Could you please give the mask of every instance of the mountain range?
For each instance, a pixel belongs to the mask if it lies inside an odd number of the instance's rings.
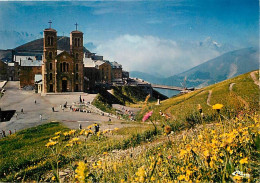
[[[199,88],[231,78],[250,71],[254,70],[259,69],[259,53],[257,48],[251,47],[250,48],[246,48],[228,52],[221,55],[213,59],[207,61],[199,65],[179,74],[168,77],[167,78],[157,77],[154,75],[137,71],[130,72],[130,76],[133,77],[141,78],[149,82],[156,84],[160,84],[172,86],[184,86],[184,80],[186,77],[186,87],[195,87]]]
[[[15,53],[24,54],[29,54],[30,56],[30,53],[38,54],[42,55],[43,53],[43,38],[41,38],[29,42],[13,49]],[[69,37],[61,36],[57,36],[57,49],[60,50],[64,50],[68,52],[70,51],[70,39]],[[12,57],[12,51],[11,49],[9,50],[0,50],[0,59],[6,61],[10,61]],[[86,52],[90,52],[84,47],[83,46],[83,51]]]

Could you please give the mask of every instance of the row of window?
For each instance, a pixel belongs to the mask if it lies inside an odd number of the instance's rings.
[[[60,72],[68,72],[69,70],[69,63],[63,62],[64,63],[60,63]],[[52,70],[53,68],[52,63],[49,63],[49,70]],[[78,64],[76,64],[76,71],[80,70],[79,69]]]
[[[49,75],[49,80],[53,80],[53,74],[51,72]],[[79,74],[77,72],[75,75],[75,79],[78,80],[79,78]]]
[[[47,39],[47,45],[49,46],[53,46],[54,44],[54,37],[48,36]],[[81,39],[79,38],[74,38],[74,46],[78,47],[81,46],[82,46],[81,41]]]
[[[81,43],[81,39],[79,38],[74,38],[74,46],[78,47],[81,46],[82,46]]]
[[[53,85],[54,84],[49,84],[49,92],[54,92]],[[64,85],[62,88],[62,92],[66,92],[67,90],[67,89]],[[75,89],[76,92],[79,91],[79,86],[77,83]]]
[[[48,54],[48,58],[51,59],[53,59],[53,52],[49,52]],[[75,55],[76,60],[77,59],[79,58],[79,54],[77,52]],[[47,54],[46,52],[46,56],[47,58]]]

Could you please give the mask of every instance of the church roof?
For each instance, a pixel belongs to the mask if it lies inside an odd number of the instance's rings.
[[[84,67],[95,67],[96,66],[95,61],[94,61],[90,58],[83,58]]]
[[[117,69],[118,68],[122,68],[122,65],[114,61],[115,62],[110,62],[110,63],[112,67],[112,68]]]
[[[21,65],[19,66],[42,66],[42,60],[21,60]]]
[[[43,31],[47,31],[58,32],[54,29],[50,28],[47,28]]]
[[[70,55],[71,54],[64,50],[64,51],[59,50],[61,51],[56,53],[58,53],[56,57],[56,58],[60,57],[60,56],[65,54],[66,55],[72,58],[72,56]]]
[[[75,30],[70,33],[82,33],[83,34],[81,31]]]
[[[97,60],[96,62],[95,60],[95,65],[98,66],[99,66],[105,63],[105,62],[101,60]]]

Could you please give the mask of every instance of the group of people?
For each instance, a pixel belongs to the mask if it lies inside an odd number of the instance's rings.
[[[2,138],[6,137],[6,133],[3,129],[1,132],[0,130],[0,135]],[[12,133],[11,129],[10,131],[9,129],[9,135],[13,134]],[[14,133],[16,133],[16,129],[14,129]]]

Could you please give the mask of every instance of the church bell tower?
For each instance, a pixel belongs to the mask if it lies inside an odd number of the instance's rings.
[[[56,92],[56,72],[55,67],[56,69],[55,62],[55,58],[57,55],[57,32],[56,30],[51,28],[51,21],[49,21],[50,27],[44,30],[44,37],[43,41],[44,43],[44,47],[43,52],[44,50],[43,56],[42,73],[43,89],[43,93]]]
[[[74,60],[74,78],[73,82],[75,83],[71,84],[74,86],[74,90],[75,92],[79,92],[83,91],[83,66],[84,68],[83,61],[83,34],[82,32],[77,30],[77,28],[78,24],[76,22],[76,30],[71,32],[70,35],[70,54],[73,56]]]

